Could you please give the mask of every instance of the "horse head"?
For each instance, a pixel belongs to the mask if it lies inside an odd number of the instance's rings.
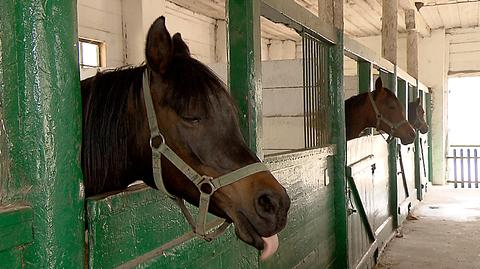
[[[372,105],[374,109],[376,120],[376,128],[382,130],[390,135],[394,137],[400,138],[402,144],[406,145],[412,143],[415,138],[415,132],[411,125],[406,120],[404,109],[403,107],[395,95],[388,89],[383,87],[381,78],[377,78],[375,85],[375,90],[370,94],[373,98]]]
[[[189,49],[179,33],[171,37],[165,25],[165,19],[161,16],[152,24],[147,36],[145,52],[146,56],[146,70],[149,74],[150,90],[159,130],[168,146],[187,164],[199,174],[214,178],[224,175],[243,167],[260,162],[256,155],[249,150],[241,134],[235,106],[223,83],[203,64],[191,57]],[[234,223],[237,236],[245,242],[261,250],[268,244],[265,239],[276,235],[286,224],[287,214],[290,204],[290,200],[285,190],[269,171],[261,171],[249,175],[231,184],[221,187],[210,196],[209,211],[216,215]],[[200,191],[170,160],[162,159],[162,168],[165,187],[169,193],[186,200],[195,205],[199,204]],[[142,124],[142,134],[138,142],[145,152],[142,163],[151,163],[148,141],[148,125]],[[151,174],[146,184],[152,185]],[[151,171],[151,165],[146,169]]]
[[[408,120],[415,130],[421,131],[420,132],[420,133],[424,134],[428,132],[429,128],[425,120],[424,115],[425,117],[425,112],[421,104],[421,102],[420,98],[417,98],[417,100],[409,103],[408,112]]]

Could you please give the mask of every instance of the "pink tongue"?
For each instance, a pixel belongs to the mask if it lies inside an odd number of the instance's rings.
[[[267,238],[263,237],[262,238],[262,239],[264,243],[264,248],[261,255],[261,260],[265,260],[267,259],[275,253],[278,247],[279,243],[277,234]]]

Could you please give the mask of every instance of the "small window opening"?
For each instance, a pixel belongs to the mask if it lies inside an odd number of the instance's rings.
[[[81,38],[79,40],[79,64],[81,68],[98,68],[104,66],[103,55],[104,57],[104,43],[102,42]]]

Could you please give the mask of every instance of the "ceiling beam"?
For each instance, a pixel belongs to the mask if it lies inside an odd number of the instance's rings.
[[[406,10],[414,10],[415,14],[415,27],[419,34],[424,37],[426,36],[430,36],[430,32],[431,30],[427,23],[425,21],[423,17],[418,11],[416,8],[414,0],[398,0],[399,7],[405,11],[406,13]]]

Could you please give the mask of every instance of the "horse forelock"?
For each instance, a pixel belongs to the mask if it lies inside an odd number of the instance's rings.
[[[210,116],[215,112],[216,104],[220,103],[234,105],[232,100],[227,92],[225,84],[206,66],[197,60],[187,56],[177,56],[173,59],[165,76],[169,84],[168,90],[164,96],[162,104],[171,107],[177,114],[182,115],[189,112],[193,108],[198,108],[203,112],[205,116]]]

